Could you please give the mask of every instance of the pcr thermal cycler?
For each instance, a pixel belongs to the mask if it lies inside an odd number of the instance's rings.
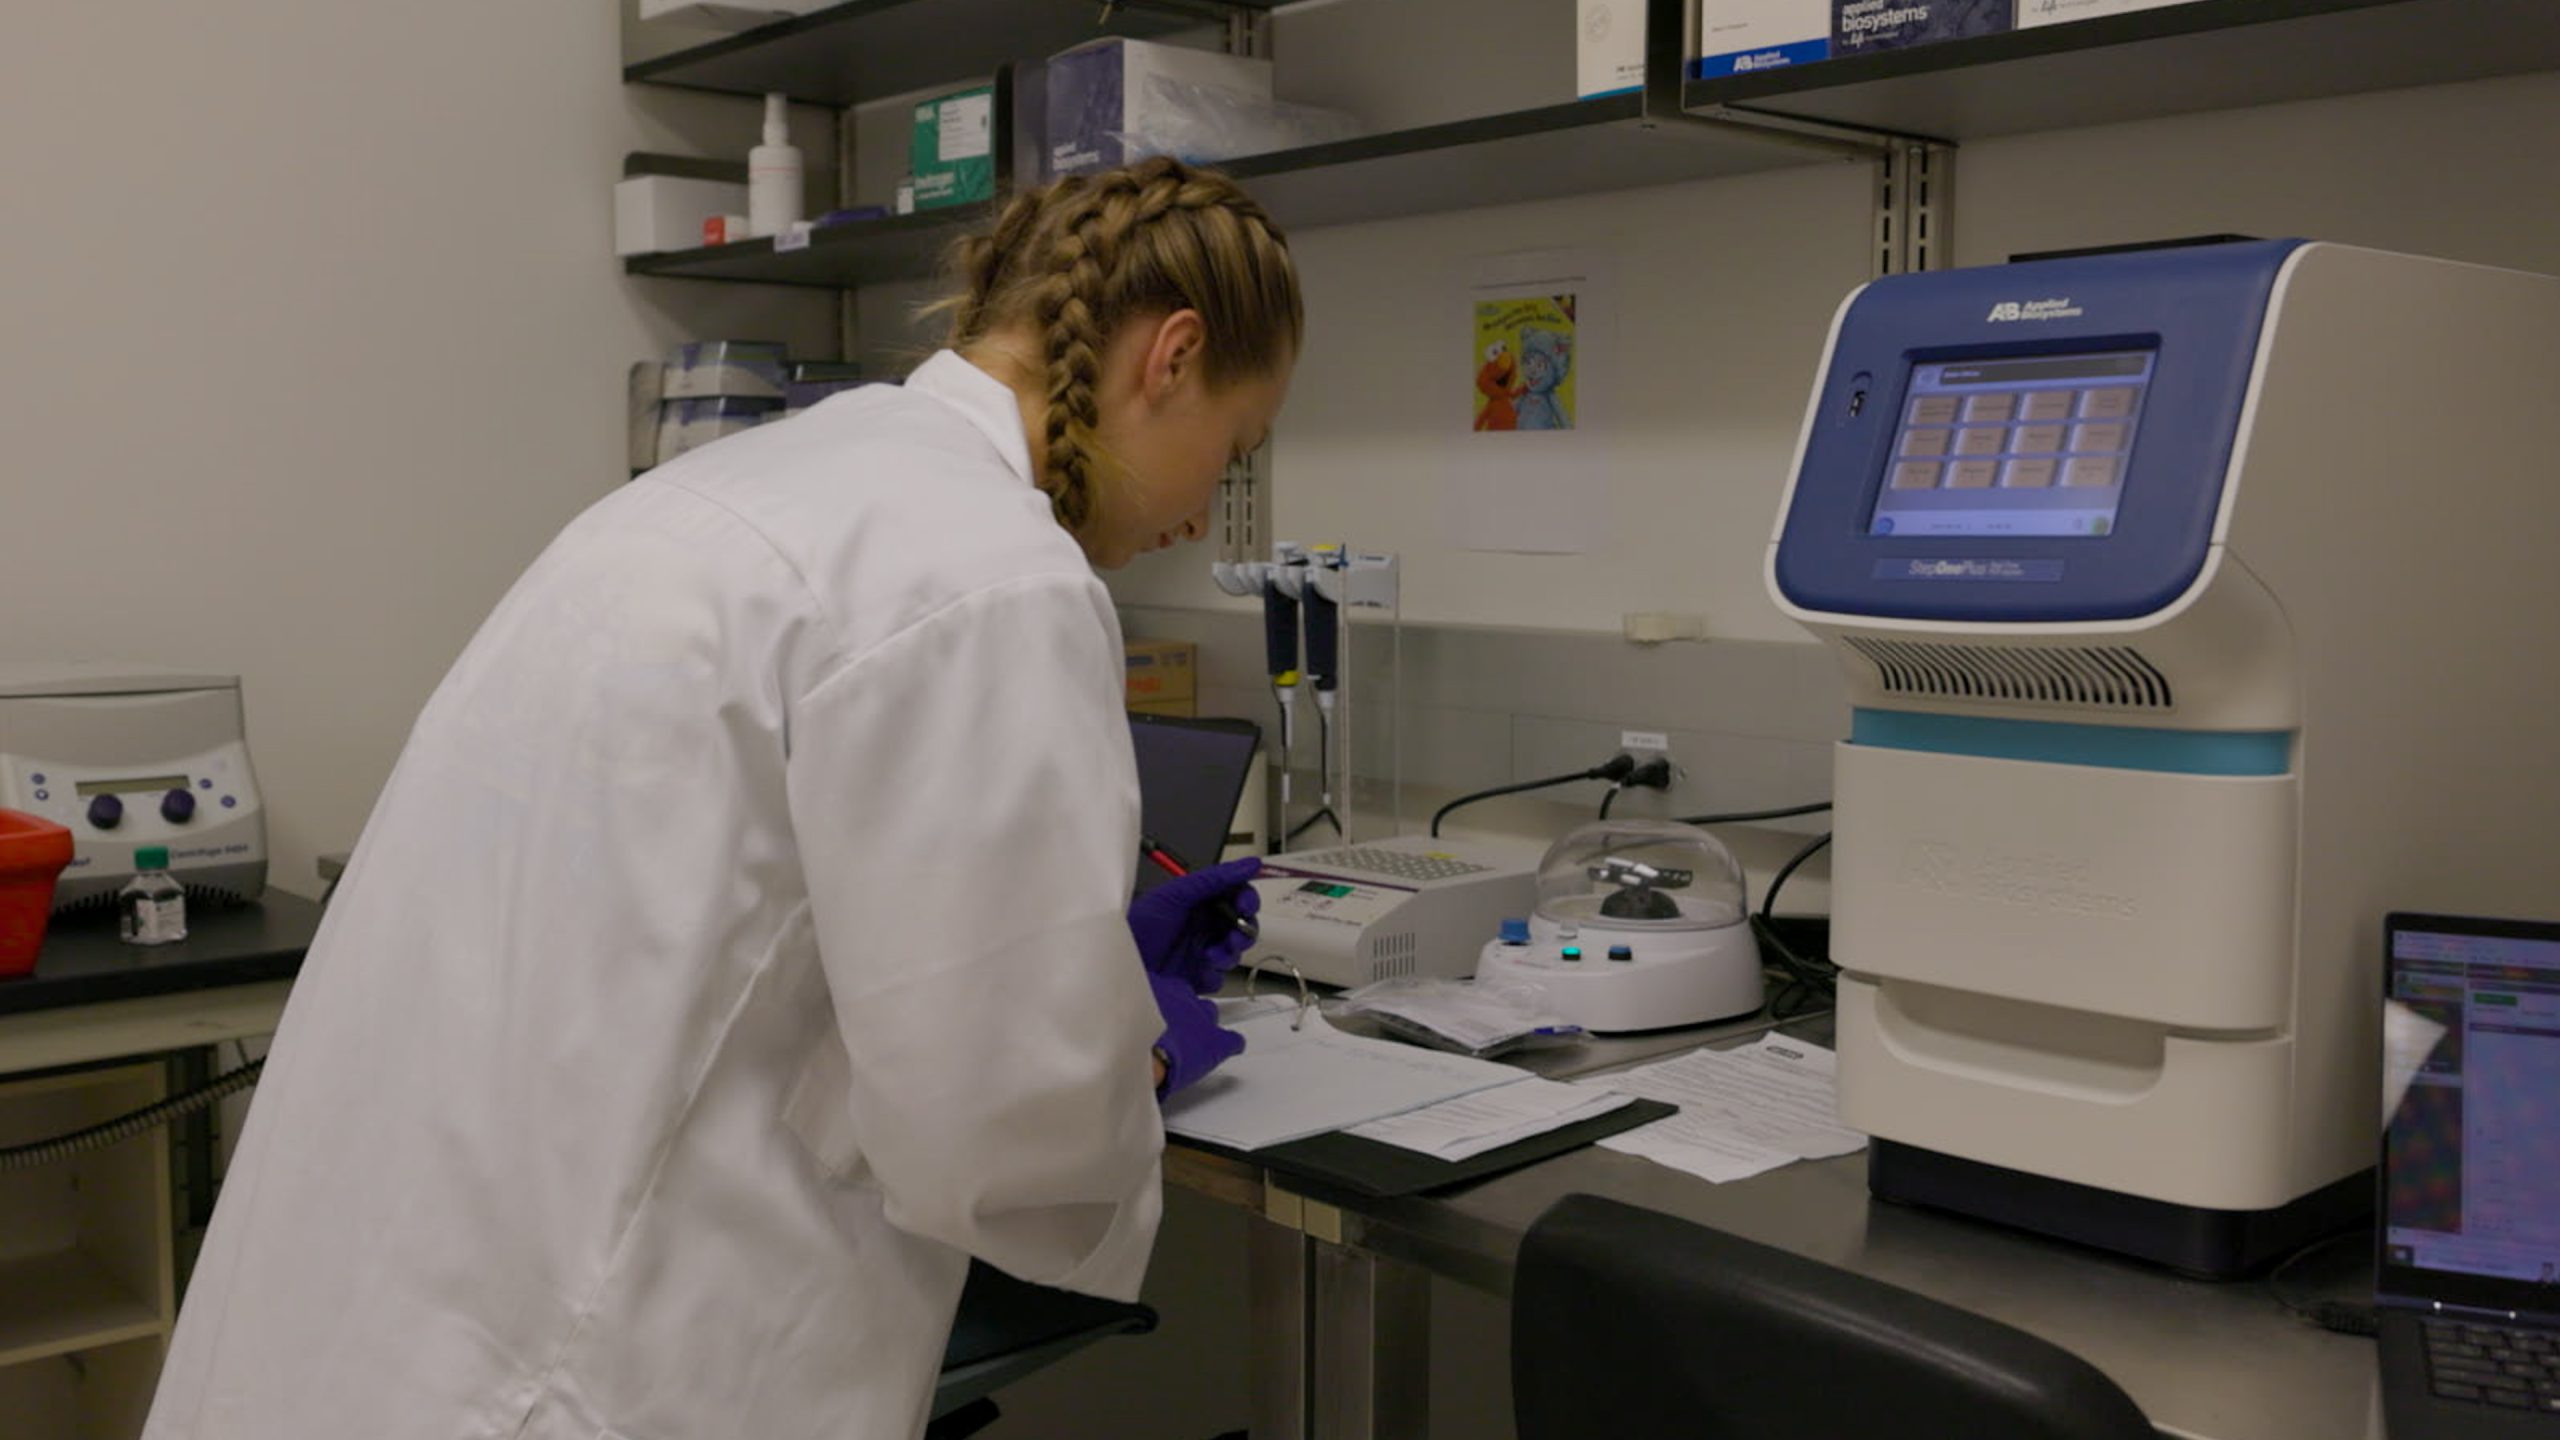
[[[2325,244],[2253,241],[1891,277],[1857,291],[1837,314],[1768,558],[1770,591],[1846,668],[1854,717],[1835,759],[1834,957],[1839,961],[1839,1101],[1844,1121],[1875,1136],[1869,1183],[1878,1195],[1972,1213],[2210,1274],[2238,1273],[2367,1208],[2376,1141],[2382,916],[2388,909],[2548,914],[2560,841],[2560,643],[2560,279]]]

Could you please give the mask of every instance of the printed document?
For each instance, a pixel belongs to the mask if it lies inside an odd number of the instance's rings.
[[[1723,1051],[1702,1049],[1673,1059],[1577,1083],[1678,1104],[1682,1113],[1596,1142],[1604,1147],[1636,1155],[1718,1182],[1743,1179],[1794,1161],[1850,1154],[1864,1147],[1866,1137],[1841,1125],[1837,1117],[1834,1053],[1828,1049],[1769,1034],[1751,1045]]]
[[[1521,1079],[1524,1072],[1511,1066],[1408,1045],[1344,1034],[1299,1001],[1266,995],[1255,999],[1219,1001],[1222,1023],[1246,1038],[1246,1050],[1163,1105],[1167,1133],[1247,1152],[1348,1128]]]

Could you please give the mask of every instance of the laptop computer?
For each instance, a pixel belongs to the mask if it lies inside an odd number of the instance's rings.
[[[2560,1440],[2560,924],[2399,913],[2386,917],[2387,995],[2444,1029],[2390,1117],[2383,1148],[2376,1271],[2382,1389],[2387,1430],[2393,1440]]]
[[[1195,868],[1216,864],[1229,843],[1232,824],[1260,739],[1259,726],[1245,719],[1164,717],[1131,712],[1129,719],[1141,796],[1141,830]],[[1133,853],[1134,894],[1142,894],[1171,877],[1155,866],[1139,863]]]

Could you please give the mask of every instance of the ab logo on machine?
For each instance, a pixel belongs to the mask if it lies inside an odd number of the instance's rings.
[[[1987,317],[1988,323],[2054,320],[2076,318],[2084,314],[2086,309],[2073,305],[2069,296],[2028,302],[2013,301],[1996,303]]]

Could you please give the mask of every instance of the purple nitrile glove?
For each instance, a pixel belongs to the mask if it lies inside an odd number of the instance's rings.
[[[1170,879],[1133,901],[1126,917],[1144,965],[1151,974],[1178,976],[1200,995],[1216,992],[1227,974],[1253,942],[1253,938],[1218,914],[1214,902],[1225,897],[1241,917],[1257,914],[1260,898],[1249,882],[1260,872],[1261,860],[1249,857]]]
[[[1198,995],[1181,976],[1152,973],[1148,978],[1166,1026],[1155,1047],[1165,1062],[1166,1074],[1158,1096],[1165,1099],[1193,1083],[1245,1048],[1244,1037],[1219,1025],[1216,1004]]]

